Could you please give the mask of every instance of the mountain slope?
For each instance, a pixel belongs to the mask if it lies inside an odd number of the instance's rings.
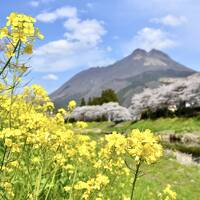
[[[132,54],[117,62],[109,66],[105,67],[97,67],[88,69],[77,74],[68,81],[61,86],[61,87],[51,94],[51,98],[55,103],[57,107],[61,107],[66,104],[67,100],[74,99],[78,101],[83,97],[87,99],[94,96],[100,95],[101,91],[108,88],[112,88],[117,92],[120,99],[122,105],[129,106],[133,94],[140,92],[146,87],[156,88],[160,84],[158,80],[163,77],[184,77],[196,72],[178,63],[162,52],[154,49],[149,52],[141,49],[136,49]]]

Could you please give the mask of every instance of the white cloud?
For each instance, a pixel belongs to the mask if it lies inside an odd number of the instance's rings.
[[[29,2],[29,6],[30,5],[33,7],[37,7],[42,4],[47,4],[48,3],[56,1],[54,0],[33,0]]]
[[[31,1],[30,4],[32,7],[38,7],[40,3],[37,1]]]
[[[83,67],[85,68],[95,66],[101,66],[112,63],[113,61],[114,60],[108,58],[107,55],[106,50],[100,48],[100,47],[82,43],[77,41],[75,42],[68,41],[64,39],[61,40],[53,41],[46,44],[38,48],[34,53],[34,55],[31,61],[31,65],[35,71],[48,72],[59,72],[68,70],[72,68]]]
[[[72,18],[68,20],[67,20],[64,25],[68,32],[65,33],[65,38],[66,36],[67,40],[75,41],[79,41],[83,43],[88,43],[92,45],[96,45],[100,42],[103,35],[105,35],[106,31],[103,26],[103,22],[98,21],[95,19],[89,19],[82,21],[78,18]]]
[[[57,19],[68,18],[76,17],[77,15],[77,9],[74,7],[66,6],[55,10],[56,11],[50,12],[46,12],[40,13],[40,14],[36,16],[36,19],[42,22],[53,22],[57,20]]]
[[[95,19],[91,19],[81,20],[77,15],[77,9],[74,7],[66,6],[57,9],[51,12],[45,12],[41,13],[35,17],[40,21],[45,22],[53,22],[57,20],[58,19],[65,19],[64,26],[67,31],[64,35],[68,41],[79,41],[83,43],[88,43],[92,45],[97,45],[101,40],[102,36],[106,34],[106,31],[104,27],[104,23],[103,21],[99,21]]]
[[[42,79],[50,81],[54,81],[58,80],[58,76],[57,76],[54,74],[46,74],[48,75],[44,75],[42,78]]]
[[[150,50],[154,48],[157,49],[163,50],[164,49],[175,47],[177,44],[178,43],[173,40],[172,40],[167,32],[160,30],[162,29],[157,29],[146,27],[139,31],[136,36],[132,39],[132,41],[127,44],[126,45],[125,49],[129,52],[136,48],[141,48],[146,50]]]
[[[138,9],[143,11],[145,10],[146,12],[159,13],[160,11],[165,12],[173,11],[178,11],[182,9],[183,7],[185,8],[189,7],[193,7],[195,4],[199,4],[199,1],[197,0],[150,0],[146,1],[130,0],[123,0],[128,8],[133,9],[137,8]],[[189,8],[187,11],[190,12]],[[155,8],[156,6],[156,10]],[[174,13],[176,12],[172,12]]]
[[[51,22],[57,19],[62,18],[66,18],[63,25],[66,30],[64,37],[59,40],[52,41],[45,44],[36,49],[35,49],[33,57],[31,63],[35,71],[50,72],[64,71],[70,69],[70,68],[83,67],[85,68],[93,66],[100,66],[112,63],[114,61],[107,57],[107,49],[100,47],[100,45],[102,38],[106,33],[103,22],[95,19],[90,19],[82,20],[78,17],[76,8],[70,6],[71,14],[66,14],[65,9],[61,8],[47,14],[46,17],[40,15],[41,19],[46,22]]]
[[[161,24],[171,26],[179,26],[186,23],[187,22],[187,18],[183,16],[177,16],[171,15],[167,15],[167,16],[160,18],[155,18],[151,19],[151,22],[158,23],[156,24]]]

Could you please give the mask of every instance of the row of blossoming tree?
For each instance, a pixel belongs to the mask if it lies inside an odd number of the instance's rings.
[[[33,50],[33,45],[36,39],[43,39],[43,36],[35,25],[36,20],[30,16],[16,13],[11,13],[7,18],[7,22],[5,26],[0,29],[0,54],[1,58],[0,63],[0,178],[0,199],[11,200],[60,200],[64,199],[75,200],[85,199],[108,200],[135,199],[135,187],[143,164],[150,165],[158,160],[162,155],[162,147],[159,143],[159,138],[153,135],[149,129],[143,132],[134,129],[127,137],[118,133],[114,133],[106,136],[97,141],[93,140],[88,136],[73,131],[74,126],[80,128],[84,128],[88,125],[83,122],[78,122],[74,124],[65,124],[64,117],[72,112],[76,105],[74,101],[69,102],[65,109],[61,109],[55,114],[53,103],[50,100],[45,90],[36,84],[29,87],[25,85],[23,79],[27,74],[29,70],[27,63]],[[159,198],[169,200],[176,199],[176,193],[172,191],[169,185],[167,187]],[[130,188],[129,193],[127,188]]]

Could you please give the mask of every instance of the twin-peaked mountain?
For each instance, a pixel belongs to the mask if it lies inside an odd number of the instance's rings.
[[[154,88],[160,85],[159,79],[165,77],[185,77],[194,73],[195,71],[175,61],[166,54],[160,51],[154,49],[148,52],[141,49],[136,49],[132,54],[117,62],[113,64],[106,67],[96,67],[85,70],[77,74],[68,81],[61,86],[61,87],[51,94],[51,98],[55,103],[57,108],[66,105],[67,101],[73,99],[79,102],[83,96],[86,100],[90,97],[98,96],[104,90],[109,88],[114,89],[117,93],[121,104],[125,106],[129,106],[133,95],[142,91],[147,87]]]

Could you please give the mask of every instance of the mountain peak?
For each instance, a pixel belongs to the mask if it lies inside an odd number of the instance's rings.
[[[152,49],[152,50],[148,52],[149,56],[154,56],[162,58],[166,58],[169,59],[170,57],[165,53],[161,51],[156,49]]]
[[[77,101],[84,97],[86,99],[100,95],[102,90],[107,89],[114,89],[119,96],[122,105],[129,106],[131,101],[132,96],[137,93],[142,91],[146,86],[152,87],[156,87],[162,84],[158,81],[160,78],[171,77],[184,77],[192,74],[194,71],[180,64],[172,59],[166,54],[158,50],[154,49],[148,52],[142,49],[136,49],[132,54],[113,64],[106,67],[94,68],[90,69],[80,72],[68,81],[62,86],[53,93],[51,95],[52,100],[55,102],[56,108],[63,107],[69,100],[73,99]]]
[[[139,57],[137,56],[141,57],[141,58],[146,56],[153,57],[161,58],[162,60],[162,58],[169,59],[170,57],[165,53],[159,50],[155,49],[153,49],[148,52],[146,50],[138,48],[139,49],[135,49],[131,55],[133,57]]]
[[[142,56],[148,54],[146,53],[148,52],[143,49],[137,48],[139,49],[135,49],[131,55],[134,56],[141,55]]]

